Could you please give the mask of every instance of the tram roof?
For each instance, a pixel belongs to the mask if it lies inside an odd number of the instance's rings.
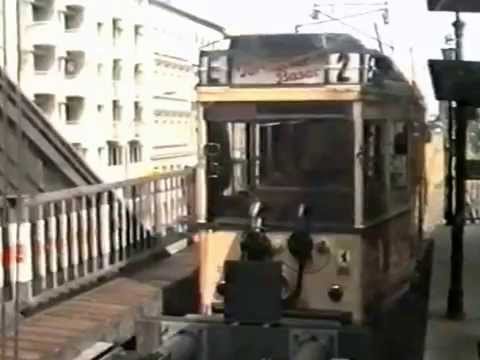
[[[228,42],[222,44],[223,50],[216,46],[212,48],[213,52],[219,54],[228,53],[231,58],[232,63],[226,66],[233,68],[240,66],[262,66],[266,63],[275,64],[298,59],[321,57],[325,54],[347,53],[354,54],[370,54],[377,58],[381,58],[384,67],[389,69],[386,83],[382,86],[360,83],[347,85],[343,84],[299,84],[278,86],[274,84],[253,83],[238,87],[235,82],[219,86],[197,85],[197,92],[200,102],[260,101],[356,101],[365,99],[382,98],[386,96],[414,96],[421,102],[418,92],[413,91],[412,86],[390,58],[376,50],[367,48],[360,40],[349,34],[343,33],[281,33],[279,34],[251,34],[231,35],[222,40]],[[211,51],[207,50],[203,52],[206,55]]]
[[[227,37],[231,42],[229,51],[255,54],[255,56],[272,55],[278,56],[283,54],[293,56],[297,53],[304,54],[311,51],[318,51],[330,53],[337,53],[341,52],[352,53],[368,53],[382,55],[377,50],[369,49],[363,45],[361,41],[349,34],[341,33],[286,33],[282,34],[254,34],[236,35]]]

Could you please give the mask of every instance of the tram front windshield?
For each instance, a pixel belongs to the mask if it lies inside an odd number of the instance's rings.
[[[353,224],[353,128],[352,121],[346,118],[318,119],[301,118],[276,120],[276,118],[247,122],[209,122],[208,127],[209,142],[217,144],[218,156],[209,157],[209,162],[215,164],[214,170],[215,174],[210,173],[210,214],[215,217],[246,217],[248,213],[248,205],[252,198],[260,199],[266,206],[265,222],[294,222],[298,205],[303,202],[308,204],[312,209],[312,217],[316,223],[341,224]]]

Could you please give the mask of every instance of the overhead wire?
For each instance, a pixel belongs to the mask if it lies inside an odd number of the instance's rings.
[[[389,47],[390,49],[395,50],[395,46],[391,44],[378,39],[378,37],[376,37],[356,27],[345,22],[340,18],[337,18],[326,13],[318,9],[315,9],[315,11],[330,19],[331,21],[335,21],[340,23],[347,27],[351,28],[351,29],[360,34],[370,39],[378,42],[379,41],[384,45]]]
[[[344,17],[341,18],[343,19],[347,19],[354,18],[366,15],[384,11],[385,10],[377,9],[361,13],[349,15]],[[299,29],[302,27],[313,25],[319,25],[332,22],[331,18],[328,20],[318,21],[309,23],[299,24],[295,26],[295,29]],[[315,11],[320,11],[316,9]]]

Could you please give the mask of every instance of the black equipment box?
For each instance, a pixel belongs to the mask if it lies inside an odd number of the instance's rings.
[[[276,323],[280,321],[282,317],[282,303],[281,298],[282,280],[282,268],[280,262],[248,261],[226,261],[224,266],[226,287],[225,288],[225,310],[224,314],[226,322],[233,322],[259,324],[267,324]]]

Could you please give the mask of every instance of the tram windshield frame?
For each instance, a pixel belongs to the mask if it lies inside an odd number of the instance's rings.
[[[318,225],[336,227],[341,226],[354,227],[355,184],[354,125],[352,117],[346,114],[303,114],[299,113],[286,115],[276,114],[257,115],[252,119],[226,119],[211,121],[207,120],[207,125],[210,150],[207,150],[209,187],[209,215],[216,220],[226,218],[239,220],[248,218],[248,206],[253,199],[258,199],[266,204],[265,217],[265,224],[292,226],[296,219],[296,211],[300,203],[307,203],[312,209],[312,221]]]

